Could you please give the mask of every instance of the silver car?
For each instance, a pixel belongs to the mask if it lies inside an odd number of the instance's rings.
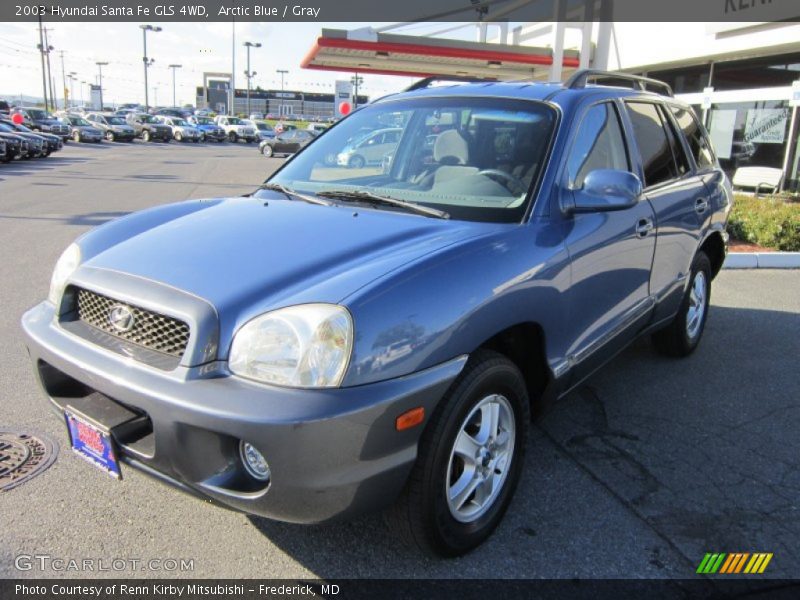
[[[135,134],[134,128],[127,124],[124,118],[111,114],[89,113],[86,118],[93,126],[103,131],[105,139],[110,142],[117,141],[133,141]]]
[[[76,142],[101,142],[103,138],[103,131],[85,119],[84,117],[73,114],[69,114],[63,118],[71,129],[71,137]]]

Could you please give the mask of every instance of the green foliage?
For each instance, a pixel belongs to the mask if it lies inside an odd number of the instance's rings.
[[[787,201],[772,197],[759,197],[736,195],[733,207],[729,220],[728,229],[731,236],[739,240],[757,244],[764,247],[782,251],[800,251],[800,202]]]

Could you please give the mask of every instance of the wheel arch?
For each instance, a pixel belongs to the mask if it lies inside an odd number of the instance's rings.
[[[721,231],[712,231],[705,239],[698,250],[705,253],[708,257],[712,267],[712,279],[715,278],[721,269],[726,256],[726,245]]]

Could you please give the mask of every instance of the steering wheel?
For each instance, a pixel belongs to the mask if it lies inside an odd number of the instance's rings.
[[[478,172],[477,174],[486,176],[497,181],[507,189],[508,189],[511,194],[516,196],[526,192],[528,187],[519,177],[498,169],[485,169]]]

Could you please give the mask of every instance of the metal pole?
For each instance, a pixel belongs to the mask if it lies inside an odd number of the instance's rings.
[[[176,68],[182,68],[182,64],[169,64],[168,68],[172,69],[173,99],[173,107],[177,107],[176,92]]]
[[[64,64],[64,52],[63,49],[60,53],[62,72],[62,80],[64,103],[64,110],[67,110],[67,91],[65,71]]]
[[[235,61],[235,50],[236,46],[235,37],[235,18],[232,22],[232,58],[231,81],[231,92],[230,97],[231,99],[229,113],[231,115],[235,115],[235,74],[236,70]]]
[[[41,61],[42,74],[43,94],[45,108],[45,112],[49,110],[47,90],[47,80],[45,68],[44,45],[44,41],[41,14],[38,18],[39,28],[39,33],[40,41],[39,46]]]
[[[100,89],[100,105],[99,109],[101,112],[104,108],[103,92],[102,73],[102,67],[109,64],[106,62],[95,62],[99,69],[98,78],[99,76],[98,82]]]
[[[251,46],[248,42],[246,45],[247,61],[246,75],[247,81],[247,111],[248,119],[251,112],[251,103],[250,94],[251,86],[250,63],[250,50]]]
[[[55,87],[53,84],[53,80],[50,61],[50,50],[52,49],[49,44],[47,33],[48,29],[44,27],[44,38],[47,72],[48,76],[49,94],[50,99],[53,110],[57,110],[57,103],[55,93]]]
[[[778,191],[784,191],[786,188],[786,184],[789,177],[788,169],[790,157],[792,151],[793,139],[797,117],[798,108],[795,105],[792,109],[792,115],[788,134],[786,148],[782,168],[783,174],[780,186]],[[800,151],[800,146],[797,150]]]
[[[145,112],[148,112],[149,108],[148,83],[148,63],[146,41],[146,37],[147,29],[143,27],[143,53],[144,75],[145,101]]]
[[[284,75],[288,74],[288,70],[279,69],[275,71],[280,74],[281,78],[281,98],[279,104],[279,116],[283,117],[284,107],[284,99],[283,95],[284,89]]]

